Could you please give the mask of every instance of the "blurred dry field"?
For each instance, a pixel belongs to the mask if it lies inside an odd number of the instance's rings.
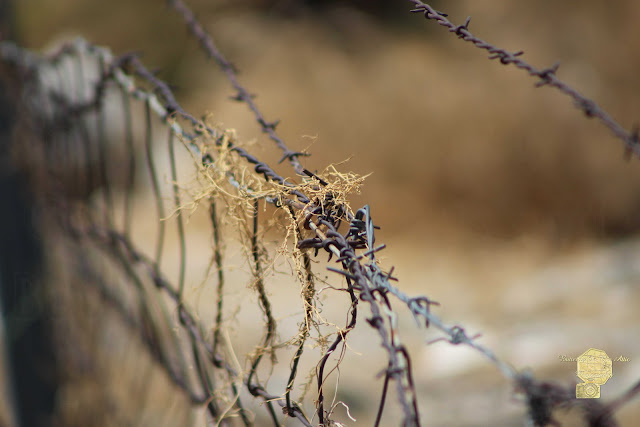
[[[640,378],[639,282],[640,164],[623,161],[623,146],[599,123],[586,119],[565,97],[548,88],[534,89],[534,80],[517,70],[486,60],[486,56],[420,16],[410,16],[408,1],[372,11],[342,1],[304,7],[287,1],[197,1],[190,2],[227,56],[241,70],[240,76],[268,118],[283,120],[277,130],[292,148],[312,153],[302,164],[312,171],[337,162],[341,170],[369,174],[361,193],[350,202],[356,208],[368,202],[380,231],[377,239],[389,246],[383,253],[385,266],[395,266],[401,289],[410,294],[424,294],[442,304],[436,311],[446,322],[463,324],[471,334],[482,332],[481,341],[516,368],[530,368],[537,378],[567,384],[577,380],[573,365],[559,362],[559,355],[576,356],[591,347],[605,349],[612,358],[624,354],[631,362],[614,364],[614,376],[603,388],[603,399],[620,395]],[[490,1],[433,2],[459,24],[470,14],[472,32],[508,50],[524,50],[527,61],[542,68],[561,60],[558,76],[594,100],[628,129],[640,120],[640,26],[640,3],[634,1],[563,3]],[[17,3],[18,34],[25,47],[44,48],[54,40],[79,34],[118,53],[137,50],[149,67],[160,67],[159,77],[173,84],[186,109],[226,128],[234,128],[270,165],[278,161],[277,155],[259,146],[268,143],[244,105],[228,101],[232,91],[214,65],[204,60],[178,18],[158,1],[31,0]],[[511,398],[512,386],[484,359],[467,349],[427,341],[440,335],[418,328],[408,312],[400,321],[411,352],[424,425],[523,425],[524,406]],[[381,380],[375,378],[384,356],[372,331],[354,333],[341,372],[341,391],[359,425],[368,425]],[[254,332],[248,325],[259,312],[245,308],[256,299],[238,292],[235,336],[246,339],[247,348],[238,347],[238,357],[250,351]],[[300,298],[284,265],[269,288],[284,320],[291,315],[291,297]],[[189,256],[194,277],[202,277],[210,256],[207,237],[198,232],[205,220],[196,214],[189,225],[191,243],[203,257]],[[211,286],[197,279],[190,283],[189,297],[206,325],[213,318]],[[231,281],[244,285],[242,252],[231,239],[228,244]],[[640,415],[640,405],[636,399],[618,413],[621,425],[633,425]],[[325,314],[338,322],[346,307],[324,306]],[[573,415],[559,415],[562,425],[577,425]],[[290,336],[296,325],[284,323],[282,336]],[[146,234],[144,218],[138,218],[140,237]],[[276,247],[279,236],[269,234],[269,243]],[[287,381],[274,373],[274,382]],[[140,195],[140,207],[149,202]],[[365,382],[361,371],[371,373]]]
[[[399,1],[391,20],[372,17],[365,12],[336,7],[283,16],[268,8],[259,10],[229,2],[195,2],[194,6],[223,51],[240,69],[242,82],[255,93],[266,116],[282,119],[279,130],[291,146],[314,153],[306,166],[314,170],[351,157],[348,167],[361,174],[373,172],[362,198],[375,206],[376,217],[388,229],[401,232],[410,225],[439,230],[445,225],[487,237],[512,238],[527,232],[558,242],[584,236],[619,237],[637,229],[640,200],[634,188],[640,175],[634,164],[621,162],[621,149],[600,124],[586,120],[559,94],[546,88],[536,90],[530,77],[515,69],[500,66],[436,26],[406,12],[408,6]],[[640,102],[637,98],[638,40],[635,22],[640,12],[636,2],[616,2],[615,6],[583,1],[579,9],[550,2],[521,4],[493,1],[434,4],[447,10],[454,21],[462,22],[470,14],[477,35],[511,50],[524,50],[528,61],[543,68],[561,60],[560,77],[593,99],[629,128],[634,123]],[[146,63],[161,70],[159,76],[177,85],[177,93],[190,111],[209,112],[217,122],[237,129],[244,140],[260,137],[257,127],[243,105],[227,102],[231,91],[222,75],[201,56],[178,19],[165,7],[153,1],[136,1],[137,9],[126,2],[56,2],[41,0],[17,4],[24,17],[20,27],[26,47],[41,47],[57,37],[80,34],[117,52],[142,51]],[[409,216],[400,200],[410,200],[413,211]],[[554,12],[544,13],[547,4]]]

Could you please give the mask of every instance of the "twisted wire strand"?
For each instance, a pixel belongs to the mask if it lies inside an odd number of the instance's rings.
[[[254,115],[263,132],[267,134],[275,143],[283,153],[280,163],[287,159],[298,175],[302,175],[304,169],[300,163],[298,157],[301,156],[307,156],[308,154],[300,152],[296,152],[289,149],[286,144],[278,135],[275,130],[280,120],[270,122],[265,119],[254,100],[254,96],[239,82],[237,75],[235,66],[227,60],[217,47],[212,38],[196,18],[194,14],[188,6],[182,0],[167,0],[169,5],[175,9],[182,17],[189,30],[198,41],[203,51],[218,64],[237,93],[232,99],[245,103]]]
[[[416,6],[410,12],[423,14],[427,20],[432,20],[441,26],[447,28],[461,39],[472,44],[476,47],[490,52],[489,59],[499,59],[502,64],[507,65],[512,64],[516,67],[525,71],[530,75],[539,79],[535,87],[549,86],[554,88],[573,99],[574,105],[584,113],[586,117],[596,118],[611,130],[614,136],[623,142],[626,153],[633,153],[640,158],[640,129],[637,125],[629,132],[594,101],[583,95],[577,90],[558,78],[556,74],[560,65],[559,61],[550,67],[541,69],[535,67],[522,59],[523,51],[512,52],[489,43],[471,33],[469,29],[471,17],[467,18],[464,24],[456,25],[447,18],[447,14],[436,10],[430,5],[419,0],[408,0]]]

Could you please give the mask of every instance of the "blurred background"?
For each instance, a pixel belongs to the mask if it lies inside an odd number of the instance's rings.
[[[195,1],[191,4],[227,57],[240,69],[242,82],[254,93],[267,118],[282,119],[279,131],[291,146],[314,154],[305,164],[310,169],[323,169],[326,164],[350,159],[349,168],[361,174],[374,172],[361,198],[371,204],[385,230],[403,232],[414,227],[441,230],[443,226],[492,238],[515,238],[528,232],[561,243],[585,237],[614,238],[631,234],[640,227],[640,198],[634,184],[640,179],[640,169],[622,161],[622,147],[601,124],[585,119],[564,96],[547,88],[535,90],[534,80],[516,69],[487,61],[486,54],[450,36],[445,29],[408,12],[409,2],[309,1]],[[519,4],[494,0],[479,5],[475,2],[433,3],[447,11],[455,22],[463,22],[469,14],[476,34],[509,50],[525,50],[525,59],[542,69],[560,60],[560,77],[593,99],[628,129],[638,120],[638,39],[634,23],[640,11],[635,2],[618,2],[613,6],[584,1],[579,9],[550,2]],[[159,70],[159,76],[177,87],[177,95],[190,112],[210,113],[215,121],[236,129],[244,140],[262,137],[244,106],[227,101],[232,92],[223,75],[205,59],[177,16],[160,1],[115,2],[31,0],[15,3],[17,38],[27,47],[42,49],[61,39],[81,34],[92,42],[110,47],[115,53],[140,52],[148,66]]]
[[[301,160],[307,169],[321,171],[329,164],[342,162],[337,169],[369,174],[361,194],[351,199],[354,209],[368,203],[380,229],[378,240],[387,244],[385,263],[395,266],[400,285],[408,293],[427,295],[441,303],[438,313],[449,323],[461,322],[471,333],[482,332],[484,343],[517,368],[530,368],[537,377],[566,384],[576,381],[573,365],[559,362],[558,355],[575,357],[591,347],[604,349],[612,358],[623,354],[632,361],[614,365],[614,376],[603,390],[603,397],[615,397],[640,378],[639,317],[634,311],[639,295],[640,166],[637,159],[623,160],[623,147],[600,122],[585,117],[567,97],[549,88],[534,88],[535,79],[516,69],[487,60],[487,54],[457,39],[435,23],[408,12],[412,5],[403,1],[232,1],[192,0],[188,2],[229,60],[240,70],[240,78],[269,120],[281,119],[278,131],[291,148],[313,154]],[[470,30],[483,39],[513,51],[524,50],[524,60],[542,69],[560,60],[559,77],[597,103],[628,130],[640,120],[640,26],[640,2],[525,2],[463,0],[455,2],[436,1],[431,4],[459,24],[472,15]],[[173,86],[184,109],[226,128],[235,128],[241,140],[258,140],[252,149],[273,165],[279,157],[244,105],[228,100],[234,93],[221,72],[201,53],[179,17],[160,0],[27,0],[12,2],[14,22],[11,37],[26,47],[43,51],[78,35],[120,53],[139,51],[145,64]],[[426,347],[423,340],[439,336],[434,332],[410,332],[423,413],[434,413],[427,425],[478,425],[478,411],[487,425],[518,425],[522,406],[509,400],[509,385],[480,356],[442,343]],[[637,400],[620,410],[621,420],[628,422],[640,413]],[[496,392],[483,393],[482,383]]]

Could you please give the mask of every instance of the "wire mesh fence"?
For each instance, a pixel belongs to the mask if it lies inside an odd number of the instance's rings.
[[[27,171],[45,220],[56,231],[47,247],[66,271],[58,274],[74,285],[46,289],[59,328],[82,335],[83,320],[58,309],[85,304],[85,288],[90,288],[133,336],[151,362],[160,367],[187,407],[206,411],[205,420],[216,425],[284,424],[289,419],[303,425],[347,425],[349,417],[336,414],[337,408],[351,404],[337,398],[339,371],[352,330],[371,327],[386,358],[380,369],[380,399],[369,407],[374,425],[382,425],[386,407],[397,407],[401,425],[419,425],[429,417],[420,413],[412,371],[412,360],[397,317],[400,311],[410,312],[419,328],[437,328],[443,337],[436,340],[469,347],[486,357],[513,386],[534,426],[553,424],[554,409],[579,407],[587,424],[595,426],[616,425],[615,411],[638,393],[640,384],[608,403],[575,398],[574,384],[563,386],[541,381],[501,358],[461,325],[449,324],[433,312],[438,303],[425,296],[409,296],[394,285],[393,268],[383,270],[377,256],[386,245],[376,243],[373,207],[352,208],[347,198],[361,186],[364,178],[332,168],[319,172],[308,171],[299,160],[308,154],[291,150],[277,132],[277,122],[267,120],[231,65],[187,6],[181,0],[169,0],[205,54],[219,65],[235,91],[234,100],[248,105],[262,131],[273,141],[290,173],[262,161],[232,131],[219,128],[185,110],[177,100],[169,84],[158,78],[134,53],[115,57],[109,51],[78,38],[48,55],[37,55],[8,42],[0,43],[0,60],[20,86],[18,136],[9,148],[11,160]],[[522,52],[512,53],[486,43],[469,33],[469,21],[457,26],[424,2],[414,1],[416,11],[491,54],[490,58],[521,68],[540,80],[537,86],[551,86],[570,96],[587,116],[599,118],[623,142],[628,153],[639,154],[637,130],[627,132],[592,101],[556,78],[557,66],[539,70],[521,60]],[[241,237],[250,289],[256,295],[258,339],[242,364],[226,331],[230,305],[224,241],[229,230]],[[268,286],[278,257],[284,258],[298,284],[301,298],[295,313],[296,327],[285,337]],[[186,235],[193,211],[206,211],[207,237],[212,256],[201,279],[189,261],[199,249]],[[200,280],[215,288],[215,299],[207,302],[215,314],[206,322],[189,300],[187,282]],[[337,325],[325,319],[319,306],[319,293],[347,307],[345,324]],[[270,381],[275,366],[286,365],[284,381]],[[264,241],[275,230],[279,242],[274,252]],[[169,425],[189,419],[192,410],[163,422]],[[324,264],[317,259],[327,253],[330,276],[324,280]],[[300,370],[303,362],[314,366],[311,379]],[[25,416],[18,401],[14,417],[19,424]],[[5,321],[6,330],[15,326],[11,321]],[[140,202],[139,192],[148,195]]]

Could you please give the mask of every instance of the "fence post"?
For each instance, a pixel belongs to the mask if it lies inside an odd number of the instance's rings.
[[[22,85],[20,73],[10,69],[5,65],[0,65],[0,328],[4,329],[3,334],[4,342],[0,344],[0,351],[4,351],[5,386],[12,414],[4,414],[3,422],[20,426],[46,426],[53,425],[59,379],[50,305],[47,299],[47,280],[43,273],[44,259],[42,240],[37,221],[37,211],[34,193],[30,187],[28,174],[19,167],[12,155],[12,145],[17,134],[14,128],[19,118],[16,113]],[[15,37],[12,1],[6,0],[0,4],[0,40]]]

